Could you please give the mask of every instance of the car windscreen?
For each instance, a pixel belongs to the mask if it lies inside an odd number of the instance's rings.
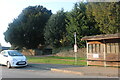
[[[8,51],[8,54],[11,56],[24,56],[22,54],[16,51]]]

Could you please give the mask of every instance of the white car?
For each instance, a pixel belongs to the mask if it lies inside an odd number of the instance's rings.
[[[1,52],[0,55],[0,64],[5,65],[7,65],[8,68],[15,67],[27,66],[27,61],[25,56],[16,50],[5,50]]]

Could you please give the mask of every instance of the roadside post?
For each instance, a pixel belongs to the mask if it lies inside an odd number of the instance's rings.
[[[74,47],[75,57],[75,66],[77,63],[77,45],[76,36],[76,32],[74,33],[75,41]]]

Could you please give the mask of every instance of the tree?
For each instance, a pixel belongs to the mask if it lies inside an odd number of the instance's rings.
[[[78,41],[77,45],[78,43],[80,47],[81,45],[80,39],[83,37],[85,31],[83,30],[87,29],[86,22],[85,7],[84,3],[76,3],[74,6],[73,10],[67,14],[67,20],[66,18],[67,26],[66,24],[67,28],[66,26],[67,33],[67,37],[69,41],[73,46],[74,42],[74,34],[76,31],[77,37],[77,43]]]
[[[17,17],[19,18],[14,19],[12,23],[9,24],[9,26],[7,30],[4,34],[5,35],[5,39],[6,41],[11,43],[11,45],[12,45],[23,48],[23,47],[28,48],[38,48],[36,47],[40,44],[44,44],[44,28],[46,23],[51,15],[52,15],[51,10],[48,10],[42,6],[30,6],[26,8],[22,11],[22,13]]]
[[[64,45],[65,41],[64,43],[65,39],[64,41],[66,33],[66,29],[65,24],[66,26],[65,18],[66,20],[66,14],[63,9],[59,11],[58,10],[57,14],[53,14],[48,21],[45,28],[45,34],[44,32],[46,43],[47,45],[51,45],[53,47],[59,47],[63,45]]]
[[[98,27],[96,27],[96,23],[93,16],[92,19],[90,15],[88,17],[87,13],[88,15],[87,10],[88,12],[86,5],[87,7],[88,3],[84,3],[80,2],[82,3],[76,3],[74,6],[73,10],[67,14],[67,18],[66,20],[67,24],[66,27],[67,25],[66,29],[68,34],[67,36],[69,40],[69,41],[71,44],[72,46],[74,43],[74,34],[76,31],[77,35],[77,43],[79,47],[83,47],[85,44],[85,42],[80,40],[82,37],[87,36],[99,34],[101,33]]]
[[[97,25],[97,23],[95,19],[95,16],[92,15],[93,11],[92,12],[90,4],[93,4],[91,3],[87,3],[86,6],[86,12],[87,20],[88,30],[89,28],[88,33],[89,33],[88,36],[95,35],[102,34],[102,30],[101,32],[100,29]]]
[[[96,22],[96,26],[99,27],[102,32],[108,34],[113,33],[111,34],[115,33],[120,32],[120,2],[112,2],[108,3],[87,3],[90,5],[87,7],[90,12],[91,9],[92,13],[92,17],[93,15]]]

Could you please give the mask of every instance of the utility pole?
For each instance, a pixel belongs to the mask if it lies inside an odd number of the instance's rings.
[[[74,49],[75,55],[75,64],[77,64],[77,43],[76,36],[77,36],[75,31],[74,35],[75,39]]]

